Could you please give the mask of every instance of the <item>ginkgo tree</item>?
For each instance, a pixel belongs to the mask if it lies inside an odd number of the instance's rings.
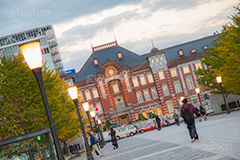
[[[7,56],[0,57],[1,64],[0,65],[0,119],[1,117],[0,124],[1,128],[0,137],[4,139],[8,138],[40,129],[45,128],[49,128],[49,124],[41,94],[37,83],[34,76],[29,68],[25,62],[23,57],[20,53],[19,55],[9,58],[5,57]],[[43,81],[50,108],[58,135],[61,141],[66,141],[75,136],[80,130],[80,125],[76,112],[75,106],[70,98],[67,93],[67,89],[68,85],[59,77],[58,73],[43,67]]]
[[[200,76],[198,80],[200,85],[209,87],[207,88],[215,93],[220,93],[220,88],[215,79],[217,75],[222,77],[222,84],[226,93],[233,92],[240,94],[240,37],[240,7],[235,7],[236,11],[233,15],[229,17],[231,22],[223,26],[221,34],[218,34],[218,38],[214,41],[212,41],[213,47],[209,48],[208,52],[201,61],[205,64],[211,68],[207,69],[200,69],[194,73]]]

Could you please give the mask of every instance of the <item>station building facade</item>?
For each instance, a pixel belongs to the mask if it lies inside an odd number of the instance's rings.
[[[204,91],[205,88],[201,86],[197,83],[198,76],[193,73],[200,68],[207,68],[207,66],[201,63],[199,58],[203,58],[203,54],[207,53],[208,47],[212,47],[211,41],[217,39],[216,35],[206,37],[163,49],[152,48],[150,52],[142,55],[139,55],[119,45],[116,41],[98,46],[92,47],[92,53],[78,73],[71,75],[64,75],[65,80],[71,85],[75,85],[79,88],[80,103],[85,102],[89,102],[91,110],[97,107],[100,108],[97,114],[98,118],[104,121],[108,120],[114,123],[122,125],[135,121],[141,112],[144,117],[149,118],[147,113],[151,112],[160,116],[167,115],[175,112],[179,112],[181,105],[180,97],[185,97],[196,106],[200,105],[194,88],[200,88],[201,92],[200,95],[202,103],[207,108],[212,108],[206,97],[211,96],[209,92]]]

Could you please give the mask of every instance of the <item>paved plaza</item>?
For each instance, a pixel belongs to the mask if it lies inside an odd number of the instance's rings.
[[[213,116],[208,117],[208,121],[196,122],[196,125],[200,140],[199,142],[191,143],[189,135],[185,124],[183,123],[179,126],[174,125],[169,127],[164,128],[160,131],[155,130],[123,139],[118,141],[119,145],[119,149],[113,151],[111,143],[107,143],[102,151],[105,156],[103,157],[99,157],[94,154],[95,160],[131,160],[129,159],[138,160],[158,160],[162,159],[171,160],[191,160],[202,159],[207,160],[224,159],[228,160],[233,159],[240,159],[240,111],[236,112],[233,112],[229,115],[224,114]],[[77,160],[82,160],[86,159],[85,153],[82,156],[77,158]]]

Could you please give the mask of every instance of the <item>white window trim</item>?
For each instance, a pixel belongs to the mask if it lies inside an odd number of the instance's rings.
[[[155,87],[151,87],[153,88],[150,88],[153,100],[154,99],[158,99],[158,95],[157,91]],[[152,91],[154,89],[156,93],[156,94],[155,98],[154,95]]]
[[[195,88],[194,84],[193,79],[192,77],[186,77],[185,80],[186,78],[186,83],[189,90],[194,89]],[[190,80],[191,78],[192,86],[193,84],[192,88],[190,88],[187,81],[189,79]]]
[[[133,86],[135,87],[138,87],[139,85],[138,79],[135,75],[134,77],[132,77]],[[134,79],[136,79],[137,85],[135,86]]]
[[[201,63],[202,62],[197,62],[196,64],[195,62],[195,66],[196,70],[204,68],[203,67]],[[200,67],[199,68],[197,67],[198,65],[198,63]]]
[[[153,77],[154,76],[150,73],[147,74],[148,84],[149,83],[153,83],[154,82]],[[150,82],[148,75],[149,76],[151,76],[152,82]]]
[[[158,72],[159,78],[160,80],[165,79],[164,71],[160,71]],[[163,75],[163,79],[162,77],[161,79],[160,72],[164,73],[161,75]]]
[[[145,76],[143,74],[139,76],[141,85],[146,85],[147,84]],[[142,78],[141,80],[142,76],[144,78],[145,84],[142,83]]]
[[[91,93],[90,90],[85,90],[84,92],[86,99],[87,100],[88,100],[92,99]],[[88,99],[87,94],[85,93],[89,92],[89,94],[90,98]]]
[[[98,92],[96,88],[92,88],[92,93],[94,98],[98,98],[99,96]],[[97,94],[95,97],[94,91],[96,91],[96,95]]]
[[[136,93],[136,97],[139,104],[140,103],[144,102],[143,96],[141,91],[137,91]],[[142,101],[140,102],[137,95],[139,92],[142,98]]]
[[[170,95],[169,91],[168,86],[165,82],[163,85],[162,83],[162,91],[163,89],[164,96],[166,96]],[[168,94],[165,94],[164,89],[164,87],[165,85],[168,92]]]
[[[186,66],[182,66],[183,72],[185,74],[190,73],[190,69],[188,65],[184,65]],[[188,72],[185,72],[184,68],[187,67],[188,67]]]
[[[170,69],[171,77],[175,77],[178,76],[177,69],[175,67],[174,69]],[[173,72],[175,70],[176,75],[173,76],[172,74],[172,70]]]
[[[175,90],[176,93],[181,93],[182,91],[182,89],[181,84],[179,80],[173,82]],[[180,91],[178,92],[177,91],[175,83],[178,83],[180,88]]]
[[[150,101],[151,99],[151,97],[148,89],[145,89],[144,91],[143,89],[143,93],[144,95],[145,101]],[[145,95],[145,91],[149,94],[148,95],[149,99],[145,98],[148,96]]]

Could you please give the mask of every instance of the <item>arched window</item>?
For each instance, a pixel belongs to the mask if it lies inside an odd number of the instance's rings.
[[[155,111],[152,109],[150,109],[149,112],[152,112],[150,113],[155,114]]]
[[[162,116],[163,115],[162,110],[162,108],[161,107],[157,107],[156,109],[157,113],[158,116]]]
[[[142,111],[142,115],[146,118],[148,118],[147,113],[146,111]]]

